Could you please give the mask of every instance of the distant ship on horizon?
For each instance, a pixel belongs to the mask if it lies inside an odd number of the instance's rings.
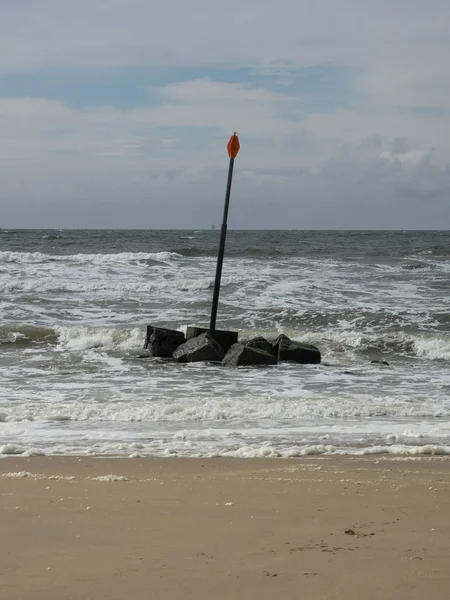
[[[215,224],[212,224],[211,226],[211,230],[215,230],[216,228]]]

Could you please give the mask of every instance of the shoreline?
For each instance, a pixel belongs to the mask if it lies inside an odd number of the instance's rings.
[[[450,460],[444,456],[397,457],[313,456],[292,459],[264,458],[182,458],[28,457],[10,456],[0,461],[0,501],[3,541],[0,551],[0,597],[4,600],[121,600],[128,595],[137,600],[152,598],[174,600],[190,598],[205,599],[272,600],[277,595],[290,599],[364,599],[437,600],[447,597],[450,584],[448,557],[450,550],[450,517],[447,504],[450,487]]]
[[[70,450],[65,454],[63,449],[53,454],[51,450],[46,453],[34,446],[26,449],[21,445],[10,442],[0,445],[0,461],[4,459],[12,460],[17,459],[60,458],[83,459],[97,458],[101,459],[164,460],[296,460],[330,458],[338,460],[342,459],[395,460],[406,460],[444,458],[450,458],[450,445],[444,440],[434,440],[422,444],[384,443],[373,443],[369,445],[359,444],[340,446],[332,443],[324,444],[306,444],[299,446],[277,445],[276,441],[272,446],[243,446],[234,451],[224,447],[223,454],[219,451],[213,452],[195,453],[179,452],[175,450],[169,454],[140,452],[135,448],[129,448],[127,452],[114,452],[113,450],[92,452],[87,448],[79,454]]]

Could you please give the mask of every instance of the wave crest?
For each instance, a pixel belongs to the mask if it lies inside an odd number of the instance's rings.
[[[183,258],[183,255],[175,252],[164,251],[152,253],[136,252],[127,252],[108,254],[82,254],[82,253],[71,255],[53,255],[36,252],[22,252],[4,251],[0,253],[0,262],[7,263],[11,263],[32,264],[48,262],[78,262],[82,264],[89,263],[95,263],[99,264],[110,263],[126,263],[140,261],[155,261],[166,262]]]

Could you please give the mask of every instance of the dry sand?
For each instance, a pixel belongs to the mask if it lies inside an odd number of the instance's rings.
[[[227,599],[290,600],[351,599],[445,600],[450,597],[450,461],[444,458],[396,460],[381,458],[308,458],[293,460],[261,459],[171,459],[9,458],[0,461],[0,600],[56,600]]]

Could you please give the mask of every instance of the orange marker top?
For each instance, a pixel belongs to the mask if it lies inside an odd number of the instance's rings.
[[[240,149],[240,145],[238,137],[235,132],[231,137],[228,143],[227,148],[229,157],[234,159],[237,155]]]

